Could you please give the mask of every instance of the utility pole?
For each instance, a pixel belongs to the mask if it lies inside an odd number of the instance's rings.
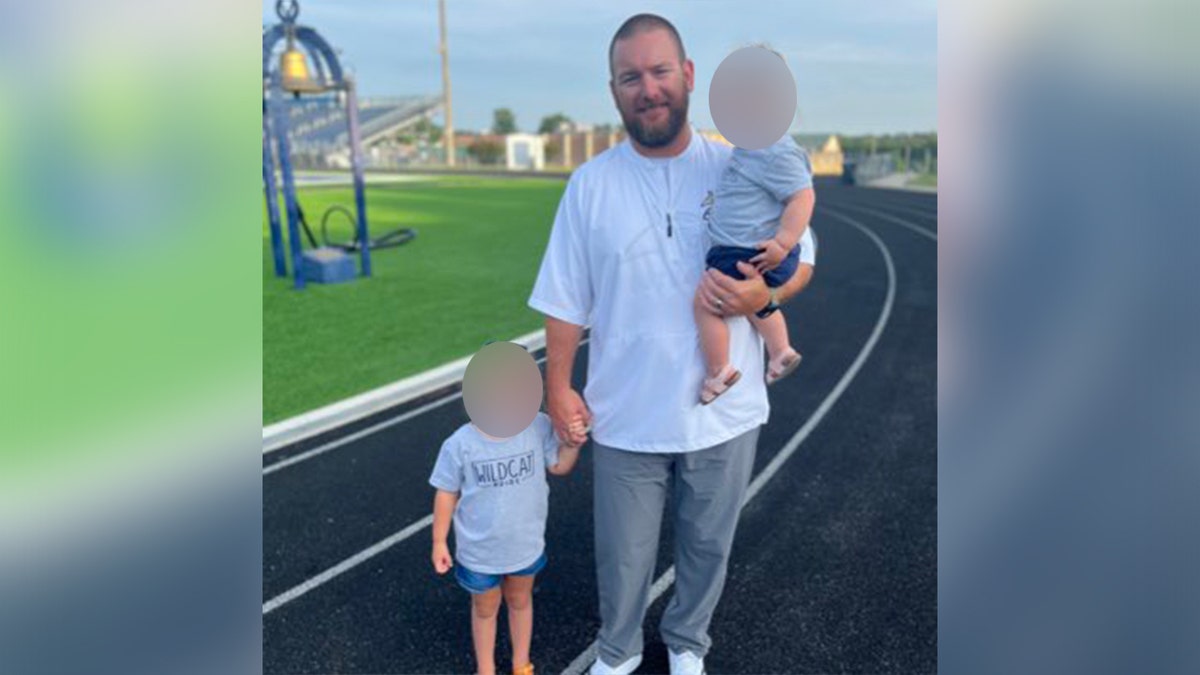
[[[439,13],[440,43],[439,51],[441,55],[444,115],[445,125],[444,134],[447,166],[454,167],[456,162],[455,137],[453,122],[451,88],[448,55],[448,49],[445,12],[445,0],[438,0]]]

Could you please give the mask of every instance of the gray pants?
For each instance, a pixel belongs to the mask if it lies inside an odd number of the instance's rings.
[[[643,652],[643,619],[648,606],[659,541],[663,511],[669,494],[675,539],[675,590],[659,626],[664,643],[675,652],[689,651],[703,658],[711,645],[707,630],[724,585],[727,566],[741,504],[751,476],[760,427],[722,444],[693,452],[677,454],[638,453],[594,445],[595,485],[594,510],[599,604],[602,623],[598,640],[600,657],[609,665],[617,665]]]

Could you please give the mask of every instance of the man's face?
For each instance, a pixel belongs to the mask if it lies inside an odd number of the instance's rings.
[[[645,147],[656,148],[668,145],[677,137],[687,120],[689,93],[694,87],[694,67],[690,59],[680,63],[677,45],[667,31],[659,29],[646,31],[616,42],[613,53],[613,78],[609,84],[626,130],[635,141]]]

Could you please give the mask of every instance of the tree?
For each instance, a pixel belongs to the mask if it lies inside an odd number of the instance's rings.
[[[482,164],[497,164],[501,158],[505,153],[505,148],[498,142],[490,140],[478,140],[467,149],[467,153]]]
[[[493,134],[504,135],[514,133],[517,131],[515,115],[510,108],[499,108],[494,110],[494,120],[492,130]]]
[[[441,139],[443,132],[442,128],[427,118],[421,118],[396,134],[395,139],[400,145],[412,145],[422,141],[429,144],[437,144]]]
[[[895,157],[902,158],[907,148],[915,155],[922,153],[928,153],[935,158],[937,154],[937,133],[867,135],[859,136],[841,136],[841,144],[844,151],[851,154],[868,154],[873,150],[878,153],[892,153]]]
[[[557,133],[561,125],[572,121],[569,117],[560,112],[543,117],[539,126],[538,134],[548,134]]]
[[[443,132],[442,127],[434,123],[430,119],[422,117],[412,126],[412,132],[418,137],[425,138],[430,144],[435,144],[440,141]]]

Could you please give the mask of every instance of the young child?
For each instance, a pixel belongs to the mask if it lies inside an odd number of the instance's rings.
[[[797,270],[799,254],[798,243],[809,223],[815,203],[810,164],[807,154],[788,134],[780,140],[762,150],[747,150],[735,147],[718,185],[709,230],[713,244],[706,256],[706,265],[737,279],[744,279],[736,264],[743,260],[757,267],[771,291],[771,304],[764,312],[748,317],[765,341],[770,358],[765,379],[771,383],[793,372],[800,362],[800,354],[791,347],[783,314],[775,308],[775,289],[787,282]],[[701,404],[709,404],[739,380],[742,374],[729,363],[729,332],[724,318],[711,312],[697,291],[694,309],[707,369],[700,397]]]
[[[472,631],[478,674],[495,675],[496,620],[502,599],[507,603],[514,675],[534,675],[530,655],[533,615],[531,595],[535,576],[545,565],[544,536],[548,506],[548,486],[545,474],[567,475],[577,462],[580,447],[560,442],[547,415],[538,411],[532,424],[513,438],[492,437],[470,422],[462,426],[443,443],[429,482],[437,491],[434,502],[432,564],[439,575],[453,568],[458,583],[472,595]],[[456,549],[452,558],[446,540],[453,519]],[[580,438],[587,432],[581,419],[571,424],[571,433]]]

